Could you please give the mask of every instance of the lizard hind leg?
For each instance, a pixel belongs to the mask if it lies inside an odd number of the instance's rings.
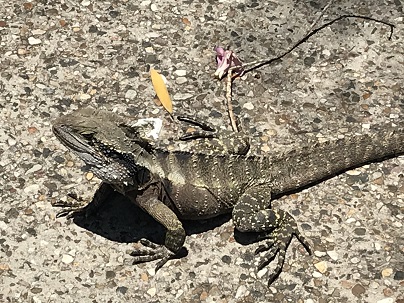
[[[270,200],[270,192],[265,188],[256,187],[249,190],[242,195],[233,210],[232,217],[236,228],[242,232],[259,232],[258,239],[265,241],[256,249],[256,254],[260,254],[258,269],[259,271],[266,266],[278,256],[277,263],[274,272],[268,276],[268,286],[278,277],[282,270],[287,250],[294,235],[300,241],[310,255],[311,253],[308,242],[300,232],[294,218],[288,213],[282,210],[276,209],[270,209],[268,203]],[[269,196],[267,200],[263,197]]]
[[[289,213],[277,210],[282,213],[282,220],[277,228],[270,232],[265,232],[259,235],[258,239],[261,240],[267,239],[263,243],[259,245],[255,252],[256,255],[261,254],[258,266],[258,271],[262,269],[270,263],[277,257],[278,257],[276,266],[272,273],[268,277],[268,285],[272,284],[275,279],[279,276],[282,271],[286,256],[286,252],[294,235],[310,255],[312,254],[309,243],[299,230],[295,220]]]

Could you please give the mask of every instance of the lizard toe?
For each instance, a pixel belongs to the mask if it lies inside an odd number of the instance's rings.
[[[79,197],[74,193],[70,193],[67,195],[71,201],[62,201],[60,200],[52,204],[53,207],[65,208],[56,214],[56,218],[65,217],[69,219],[79,216],[88,217],[93,211],[92,203],[89,202]]]
[[[76,215],[80,215],[81,214],[81,210],[77,210],[77,208],[71,208],[64,210],[60,211],[56,214],[56,218],[66,217],[68,219],[74,218]]]
[[[293,235],[291,234],[286,237],[280,237],[276,236],[269,239],[269,242],[261,244],[256,250],[256,254],[263,254],[259,258],[259,262],[257,268],[258,271],[262,269],[273,261],[277,256],[277,263],[275,268],[272,273],[268,277],[268,285],[271,285],[275,279],[279,276],[282,271],[286,255],[286,252],[290,242]]]
[[[93,207],[91,203],[89,204],[84,206],[74,207],[70,207],[61,211],[56,214],[56,218],[65,217],[69,219],[77,217],[82,217],[87,218],[94,214],[95,212],[95,207]],[[55,205],[58,206],[60,205]]]
[[[257,254],[261,254],[258,266],[258,270],[260,270],[272,262],[277,257],[278,257],[276,266],[272,274],[268,275],[268,285],[272,284],[282,271],[285,260],[287,250],[294,235],[305,248],[310,255],[311,253],[310,244],[300,232],[294,219],[289,213],[285,213],[285,216],[279,226],[269,233],[265,233],[260,237],[261,239],[266,238],[265,242],[258,247],[255,252]]]
[[[133,258],[133,264],[137,264],[157,260],[159,260],[156,265],[156,271],[162,267],[167,261],[175,255],[175,254],[166,247],[164,245],[160,245],[152,242],[146,239],[141,239],[139,242],[144,246],[131,252],[130,254]]]

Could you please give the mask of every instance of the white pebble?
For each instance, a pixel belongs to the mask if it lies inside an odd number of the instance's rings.
[[[42,41],[41,40],[34,37],[29,37],[28,39],[28,43],[31,45],[36,45],[41,44]]]
[[[257,272],[257,278],[261,279],[268,271],[268,270],[266,267]]]
[[[81,101],[82,100],[84,101],[90,99],[91,99],[91,95],[84,93],[82,95],[81,93],[79,97]]]
[[[41,301],[38,297],[34,296],[33,295],[32,300],[33,302],[36,303],[42,303],[42,299]]]
[[[361,173],[361,171],[359,170],[350,170],[346,172],[346,174],[354,176],[360,175]]]
[[[176,78],[175,82],[178,84],[183,84],[187,82],[187,78],[185,77],[180,77]]]
[[[33,193],[37,193],[39,190],[40,186],[37,184],[34,184],[30,185],[24,188],[24,193],[28,194]]]
[[[8,138],[7,141],[9,145],[10,146],[14,146],[17,142],[14,138]]]
[[[248,110],[250,110],[254,109],[254,105],[250,102],[246,103],[243,105],[243,109],[244,108]]]
[[[313,272],[312,276],[315,278],[321,278],[323,276],[320,272],[314,271],[316,272]]]
[[[187,73],[186,70],[176,70],[174,73],[178,76],[182,77],[187,75],[185,74]]]
[[[338,255],[336,251],[327,251],[327,253],[330,257],[331,259],[335,261],[338,260]]]
[[[137,95],[137,92],[135,90],[129,89],[125,94],[125,98],[128,99],[135,99]]]
[[[154,48],[152,47],[146,47],[145,49],[146,53],[154,53]]]
[[[148,290],[147,291],[148,294],[152,297],[156,295],[156,288],[152,287],[154,288],[151,288]]]
[[[0,230],[5,230],[9,227],[8,226],[4,221],[0,221]]]
[[[47,86],[41,83],[36,83],[35,86],[41,89],[45,89],[46,87]]]
[[[35,165],[28,170],[27,170],[25,174],[28,175],[26,174],[30,174],[34,172],[38,171],[42,169],[42,165],[38,164],[35,164]]]
[[[398,228],[401,228],[403,226],[401,222],[397,221],[398,222],[393,223],[394,226]]]
[[[73,263],[74,257],[68,254],[63,254],[62,258],[62,262],[66,264],[70,264],[72,261]]]
[[[150,9],[154,12],[156,12],[158,10],[157,5],[153,3],[152,5],[151,3]]]
[[[318,251],[314,251],[314,255],[318,257],[322,257],[326,255],[326,252]]]
[[[328,49],[325,49],[321,52],[326,56],[330,56],[331,53],[330,52]]]
[[[321,273],[325,273],[327,270],[328,266],[326,261],[321,261],[319,262],[314,264],[315,268]]]
[[[236,299],[246,295],[247,288],[245,287],[247,286],[241,285],[240,285],[237,290],[236,293],[235,297]]]
[[[350,224],[351,223],[356,222],[356,219],[354,218],[350,218],[346,220],[346,223]]]
[[[149,268],[148,270],[147,268],[147,272],[150,276],[154,276],[156,273],[155,268]]]
[[[194,95],[190,93],[178,93],[173,96],[174,101],[175,100],[186,100],[192,98]]]
[[[41,29],[34,29],[36,30],[32,30],[31,33],[34,35],[44,35],[42,34],[46,33],[46,31]]]

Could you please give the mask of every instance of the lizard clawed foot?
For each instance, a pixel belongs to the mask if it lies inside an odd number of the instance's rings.
[[[65,217],[69,219],[79,214],[80,214],[84,213],[86,208],[87,208],[88,204],[87,202],[80,198],[75,194],[70,192],[67,196],[74,200],[72,201],[63,201],[59,200],[59,201],[52,204],[53,207],[58,207],[63,208],[65,209],[61,211],[56,214],[56,218]]]
[[[200,121],[197,120],[192,117],[186,116],[177,116],[177,118],[179,121],[184,122],[197,126],[203,130],[212,132],[216,131],[214,127],[204,122]]]
[[[262,244],[256,249],[255,254],[265,253],[260,258],[258,266],[258,271],[262,269],[275,259],[276,256],[278,256],[277,264],[272,274],[268,275],[268,286],[272,284],[275,279],[279,276],[282,271],[287,250],[294,235],[299,240],[309,254],[311,255],[310,245],[303,235],[301,234],[293,217],[287,213],[285,213],[285,217],[279,226],[269,234],[261,236],[260,239],[267,238],[266,242]]]
[[[162,267],[167,261],[176,254],[169,250],[166,246],[157,244],[143,238],[139,242],[144,246],[138,249],[137,249],[129,254],[134,257],[133,264],[137,264],[160,259],[156,265],[156,271]]]
[[[188,123],[198,127],[202,130],[195,130],[189,133],[187,133],[179,137],[179,140],[184,141],[188,141],[205,138],[206,139],[210,139],[215,138],[217,131],[216,129],[209,125],[205,123],[196,120],[190,117],[184,116],[179,116],[177,117],[179,121]]]
[[[60,207],[65,209],[61,211],[56,214],[56,218],[65,217],[69,219],[79,216],[87,218],[93,214],[98,208],[97,203],[92,202],[88,202],[88,201],[76,196],[75,194],[68,194],[69,197],[73,199],[73,202],[68,202],[60,201],[52,204],[53,207]]]

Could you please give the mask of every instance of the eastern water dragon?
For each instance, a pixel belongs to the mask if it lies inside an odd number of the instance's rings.
[[[125,195],[167,229],[164,245],[158,245],[148,240],[142,240],[143,247],[133,253],[135,262],[158,260],[157,267],[161,267],[167,260],[177,254],[184,244],[186,234],[180,220],[189,220],[213,217],[225,213],[231,213],[234,227],[241,232],[255,232],[259,234],[262,241],[257,250],[260,254],[259,268],[263,268],[278,255],[276,270],[267,277],[270,285],[282,270],[287,249],[293,236],[297,237],[310,254],[309,244],[300,232],[295,221],[290,214],[282,210],[271,208],[272,196],[292,191],[336,175],[349,169],[373,161],[395,156],[404,153],[404,123],[394,126],[388,125],[376,133],[368,134],[358,134],[324,142],[312,142],[305,146],[294,147],[282,153],[261,156],[242,153],[225,152],[217,154],[198,150],[194,152],[168,151],[151,145],[138,128],[131,126],[131,121],[111,112],[86,108],[58,118],[53,124],[53,131],[59,140],[85,162],[93,173],[103,181],[103,186],[112,187]]]

